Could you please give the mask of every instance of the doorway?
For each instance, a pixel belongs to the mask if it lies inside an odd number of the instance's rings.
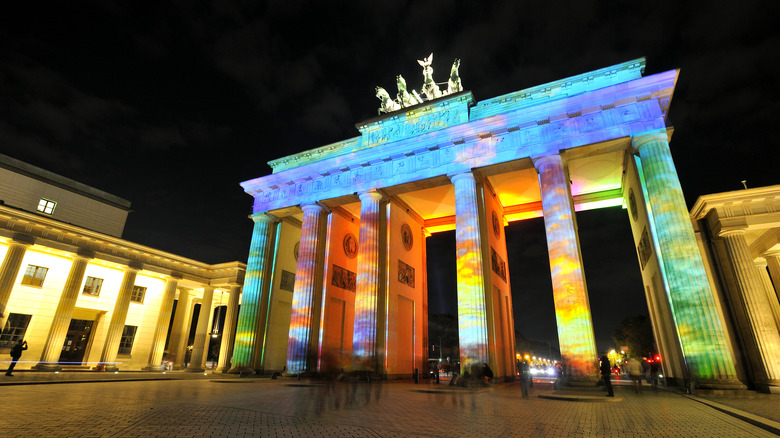
[[[82,363],[89,340],[94,321],[88,320],[72,319],[68,329],[59,360],[61,364],[65,363],[74,365]]]

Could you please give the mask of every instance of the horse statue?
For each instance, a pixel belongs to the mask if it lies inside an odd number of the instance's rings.
[[[397,98],[401,105],[401,107],[409,107],[421,103],[422,101],[416,91],[412,90],[411,94],[408,92],[406,82],[402,75],[397,75],[396,79],[397,79],[398,94]]]
[[[425,58],[422,61],[418,60],[419,65],[423,67],[423,72],[424,82],[422,86],[422,92],[427,98],[427,100],[432,100],[442,96],[441,90],[432,77],[433,71],[432,67],[433,53],[431,53],[429,57]]]
[[[460,59],[456,58],[452,66],[448,83],[448,89],[446,93],[448,95],[456,93],[462,91],[463,89],[459,75],[458,69],[460,64]]]
[[[381,105],[378,111],[379,114],[384,113],[388,113],[399,110],[401,107],[398,103],[391,99],[389,94],[384,88],[377,86],[376,89],[376,97],[380,99]]]

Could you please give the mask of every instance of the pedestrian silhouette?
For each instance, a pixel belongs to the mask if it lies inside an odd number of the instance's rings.
[[[608,392],[607,397],[614,397],[614,394],[611,382],[611,365],[607,355],[602,355],[601,359],[601,363],[600,370],[604,384],[605,388]]]
[[[20,358],[22,354],[22,351],[27,350],[28,347],[27,342],[20,339],[14,347],[12,347],[10,354],[12,358],[10,365],[6,373],[6,376],[13,376],[12,372],[17,362]]]
[[[484,381],[485,384],[490,384],[493,378],[493,373],[487,363],[483,363],[482,373],[482,377]]]
[[[627,369],[635,390],[635,393],[642,393],[642,382],[643,372],[641,360],[635,357],[629,360],[627,364]]]

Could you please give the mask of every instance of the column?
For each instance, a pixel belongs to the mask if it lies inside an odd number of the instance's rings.
[[[165,347],[165,343],[176,292],[179,280],[183,277],[181,273],[172,273],[167,280],[158,316],[150,354],[148,366],[143,370],[160,371],[164,370],[162,362]]]
[[[322,278],[323,267],[321,257],[321,253],[324,248],[324,226],[325,210],[320,204],[307,204],[301,206],[304,212],[294,288],[287,357],[287,374],[297,374],[315,370],[317,364],[316,357],[319,338],[319,323],[322,289]]]
[[[241,285],[231,285],[229,298],[223,326],[222,337],[218,365],[218,369],[224,373],[230,370],[235,335],[239,296],[241,291]]]
[[[690,373],[697,381],[698,386],[704,388],[742,387],[736,379],[735,365],[726,342],[726,338],[704,268],[683,194],[670,151],[666,131],[660,130],[632,138],[633,147],[639,154],[652,217],[657,235],[656,237],[668,287],[668,297],[682,351]]]
[[[114,306],[103,350],[101,354],[100,362],[95,369],[99,371],[116,371],[118,368],[115,363],[129,307],[132,292],[137,274],[142,268],[141,264],[137,262],[130,262],[125,271],[116,302]]]
[[[774,318],[776,326],[780,329],[780,304],[778,301],[777,294],[768,270],[768,263],[766,259],[767,258],[759,257],[753,260],[756,267],[760,278],[761,278],[767,298],[768,305],[770,308]]]
[[[361,202],[360,225],[358,243],[355,312],[353,332],[353,369],[360,370],[381,372],[384,368],[382,353],[385,340],[385,323],[386,291],[382,280],[384,264],[381,259],[386,239],[385,231],[386,221],[383,195],[376,190],[369,190],[358,195]]]
[[[34,237],[22,234],[15,234],[10,244],[0,267],[0,331],[4,326],[8,315],[6,311],[6,307],[10,298],[21,264],[27,248],[35,243]]]
[[[190,289],[183,288],[179,290],[179,296],[174,317],[172,330],[170,335],[169,350],[174,369],[181,369],[186,367],[186,363],[184,362],[189,334],[190,320],[190,309],[191,293]]]
[[[213,297],[214,287],[205,285],[198,319],[191,357],[190,364],[185,371],[188,372],[202,372],[205,370],[204,365],[207,356],[206,352],[210,338],[208,333],[213,312]]]
[[[541,197],[550,265],[559,342],[562,359],[570,372],[569,377],[574,381],[590,381],[598,379],[595,359],[597,355],[592,320],[577,231],[575,212],[570,190],[570,183],[567,170],[560,155],[556,154],[536,159],[534,163],[539,175]]]
[[[94,257],[94,252],[85,250],[79,249],[73,261],[56,309],[44,346],[40,361],[34,368],[43,371],[56,371],[62,369],[58,363],[63,347],[84,276],[89,260]]]
[[[759,385],[780,386],[780,336],[763,283],[757,271],[744,234],[746,229],[737,229],[732,228],[720,230],[719,235],[723,240],[728,257],[731,262],[735,283],[747,321],[751,336],[745,336],[754,340],[755,345],[747,345],[751,349],[755,349],[755,354],[759,363],[754,363],[752,367],[755,374],[755,383]],[[748,351],[748,358],[752,356]]]
[[[464,172],[449,176],[455,188],[456,208],[456,259],[458,315],[461,372],[471,371],[471,367],[481,367],[483,363],[489,363],[489,346],[487,322],[486,293],[487,294],[483,269],[482,238],[480,233],[478,197],[475,178],[471,172]]]
[[[253,235],[251,240],[241,306],[240,306],[231,367],[228,373],[254,373],[254,364],[256,337],[264,334],[258,332],[259,319],[265,320],[267,310],[271,276],[270,269],[273,263],[273,255],[271,251],[273,244],[273,226],[275,218],[267,214],[257,214],[252,216],[254,222]]]
[[[762,254],[767,263],[767,268],[769,272],[774,288],[776,297],[774,298],[778,301],[780,301],[780,251],[770,251]]]

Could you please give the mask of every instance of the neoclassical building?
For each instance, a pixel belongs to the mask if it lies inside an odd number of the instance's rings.
[[[779,393],[780,387],[780,185],[770,186],[701,196],[690,212],[714,294],[727,329],[726,335],[736,361],[740,380],[761,391]],[[660,327],[655,333],[666,331]]]
[[[19,339],[27,340],[29,346],[16,370],[33,369],[41,371],[65,369],[128,370],[162,370],[164,357],[175,368],[203,372],[210,342],[221,342],[218,369],[229,370],[239,298],[246,265],[238,262],[210,265],[121,239],[131,203],[126,200],[0,154],[0,323],[0,354],[7,358],[10,347]],[[200,306],[194,342],[188,343],[196,304]]]
[[[699,388],[745,388],[745,383],[774,385],[777,378],[777,327],[770,324],[770,313],[747,305],[742,308],[753,334],[741,332],[749,353],[738,351],[732,321],[727,321],[721,295],[702,254],[702,236],[694,229],[670,151],[673,129],[666,121],[678,76],[677,70],[644,76],[645,59],[641,58],[478,102],[470,92],[457,89],[423,98],[415,90],[399,89],[399,99],[393,102],[384,88],[376,88],[382,103],[380,116],[357,124],[359,136],[269,162],[274,173],[241,183],[253,197],[254,227],[231,371],[306,373],[330,367],[372,371],[389,378],[410,376],[427,362],[427,295],[425,238],[432,233],[455,229],[458,315],[461,371],[488,363],[498,378],[514,377],[514,330],[512,292],[523,293],[523,278],[509,278],[504,226],[509,222],[543,216],[546,230],[560,349],[571,383],[589,383],[597,379],[597,357],[586,281],[582,264],[575,211],[624,205],[631,225],[650,313],[667,380],[684,386],[693,382]],[[752,267],[754,296],[769,297],[767,281]]]

